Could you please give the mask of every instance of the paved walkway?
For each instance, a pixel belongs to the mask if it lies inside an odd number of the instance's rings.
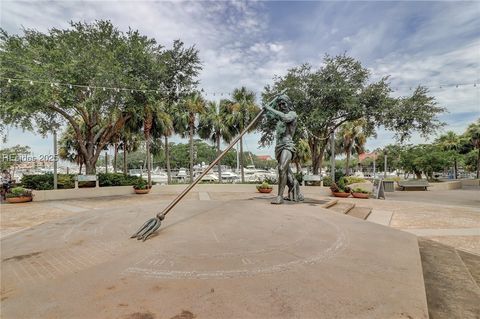
[[[387,200],[378,200],[340,199],[341,201],[354,202],[358,205],[373,208],[369,221],[405,231],[475,253],[480,255],[480,190],[474,189],[465,190],[435,191],[420,192],[412,191],[386,193]],[[0,238],[7,237],[18,232],[43,223],[62,219],[77,213],[95,210],[100,214],[116,208],[132,209],[146,205],[172,200],[179,191],[183,190],[183,185],[166,186],[163,194],[136,195],[42,202],[36,202],[21,204],[1,204],[0,209]],[[245,199],[259,197],[254,185],[199,185],[184,199],[205,201]],[[330,200],[328,188],[312,187],[302,187],[307,199],[318,200]],[[152,211],[152,216],[157,212]]]
[[[428,191],[404,191],[386,192],[386,200],[415,202],[435,204],[438,205],[448,205],[480,208],[480,188],[467,188],[467,189]]]
[[[310,192],[305,203],[274,206],[269,203],[273,195],[262,195],[251,191],[247,194],[239,192],[236,200],[183,200],[163,222],[161,230],[145,243],[128,237],[143,223],[170,202],[150,196],[134,196],[119,199],[111,198],[86,202],[63,202],[70,216],[32,227],[22,233],[2,238],[2,279],[0,296],[2,300],[2,318],[145,318],[253,318],[343,318],[347,319],[428,318],[427,307],[417,239],[414,235],[333,213],[323,208],[321,198]],[[96,209],[74,213],[70,206],[84,207],[88,204]],[[49,209],[32,202],[32,207]]]

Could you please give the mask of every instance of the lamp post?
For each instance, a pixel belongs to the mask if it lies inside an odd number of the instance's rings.
[[[57,189],[58,187],[58,182],[57,163],[57,133],[55,128],[53,131],[53,148],[54,156],[53,160],[54,178],[54,189]]]
[[[387,152],[388,151],[384,150],[384,178],[387,178]]]

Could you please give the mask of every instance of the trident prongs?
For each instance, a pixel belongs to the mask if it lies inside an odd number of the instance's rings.
[[[149,220],[142,225],[137,231],[137,232],[132,235],[131,238],[136,238],[139,240],[145,241],[148,237],[154,233],[161,225],[161,221],[164,219],[164,215],[159,214],[154,218],[149,219]]]

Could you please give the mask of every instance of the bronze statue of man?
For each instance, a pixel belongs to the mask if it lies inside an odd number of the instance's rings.
[[[296,155],[295,145],[293,139],[297,123],[297,114],[293,110],[293,105],[288,95],[282,94],[275,99],[271,104],[265,106],[268,115],[277,120],[276,129],[276,139],[275,156],[278,163],[278,194],[271,204],[283,204],[284,200],[283,195],[285,186],[288,186],[288,195],[285,199],[297,202],[303,200],[303,196],[300,192],[299,184],[292,172],[290,164]]]

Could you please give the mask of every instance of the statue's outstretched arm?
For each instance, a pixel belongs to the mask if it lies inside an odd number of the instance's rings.
[[[267,111],[274,115],[281,120],[288,123],[289,122],[291,122],[296,119],[297,115],[296,112],[292,111],[288,112],[289,113],[284,113],[275,109],[269,105],[266,105],[265,108]]]

